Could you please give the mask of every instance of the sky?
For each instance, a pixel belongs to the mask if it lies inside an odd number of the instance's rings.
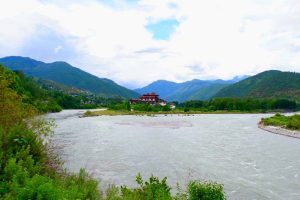
[[[0,0],[0,57],[16,55],[29,57],[46,62],[65,61],[94,75],[111,79],[120,84],[130,88],[139,88],[159,79],[180,82],[196,79],[230,79],[236,76],[251,75],[267,70],[273,69],[300,72],[300,0],[165,0],[18,0]]]

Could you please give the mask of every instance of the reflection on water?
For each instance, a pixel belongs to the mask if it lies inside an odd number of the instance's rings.
[[[269,133],[257,128],[257,123],[261,117],[265,117],[268,115],[256,114],[235,114],[231,115],[213,114],[189,116],[180,116],[176,115],[151,117],[145,116],[105,116],[86,118],[79,118],[79,111],[69,110],[47,116],[55,119],[57,126],[55,130],[54,142],[62,148],[61,153],[66,166],[73,171],[78,171],[82,166],[90,171],[94,176],[100,180],[103,187],[113,183],[119,185],[125,184],[136,187],[134,180],[138,172],[146,177],[152,174],[162,177],[167,175],[169,183],[174,187],[178,181],[183,186],[191,179],[212,180],[223,183],[229,199],[300,199],[300,140]]]

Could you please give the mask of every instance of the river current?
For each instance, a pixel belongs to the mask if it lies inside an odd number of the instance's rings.
[[[167,176],[169,185],[175,188],[177,182],[184,187],[191,180],[211,180],[224,184],[225,191],[229,199],[279,199],[300,199],[300,140],[267,132],[258,128],[257,124],[260,118],[271,116],[267,114],[207,114],[184,116],[186,115],[159,115],[154,117],[146,116],[105,116],[82,118],[78,117],[85,111],[81,110],[64,110],[64,111],[47,115],[47,117],[55,120],[56,125],[53,140],[66,167],[71,171],[78,172],[80,168],[86,168],[96,179],[100,180],[101,186],[105,188],[110,184],[135,186],[135,176],[140,172],[145,179],[152,174],[161,177]]]

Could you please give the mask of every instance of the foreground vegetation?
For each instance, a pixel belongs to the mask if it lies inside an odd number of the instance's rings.
[[[81,169],[79,173],[72,174],[63,169],[59,159],[51,148],[43,139],[51,134],[51,124],[36,117],[40,112],[41,107],[40,103],[45,104],[50,107],[51,103],[51,97],[45,96],[35,96],[36,92],[30,92],[32,88],[39,90],[35,85],[25,86],[21,79],[19,75],[5,68],[0,66],[0,199],[11,200],[18,199],[22,200],[33,199],[47,200],[66,199],[66,200],[83,199],[98,200],[96,199],[119,200],[167,200],[172,199],[181,200],[222,200],[226,198],[221,184],[210,182],[191,181],[188,185],[186,191],[178,190],[176,195],[171,196],[171,188],[167,183],[167,178],[160,180],[152,175],[148,181],[144,181],[139,174],[136,179],[139,187],[131,189],[125,186],[120,187],[112,186],[105,192],[100,192],[98,183],[88,173]]]
[[[292,130],[300,130],[300,115],[296,114],[292,116],[287,116],[279,114],[277,114],[273,116],[268,118],[262,118],[261,123],[264,125],[278,126],[284,128]]]

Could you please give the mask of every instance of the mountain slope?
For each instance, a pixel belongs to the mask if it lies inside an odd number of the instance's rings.
[[[253,76],[234,84],[224,88],[217,93],[214,97],[249,97],[266,98],[270,97],[293,98],[300,98],[300,73],[288,72],[283,72],[275,70],[269,70],[271,71],[266,71]]]
[[[0,63],[13,70],[18,70],[22,71],[27,75],[41,78],[53,81],[72,87],[78,88],[83,90],[87,90],[96,94],[106,97],[115,97],[120,96],[126,98],[138,97],[137,93],[119,85],[112,81],[108,79],[103,78],[99,78],[93,75],[74,67],[69,64],[65,62],[44,63],[27,57],[11,56],[11,57],[0,58]]]
[[[167,100],[176,101],[182,102],[187,100],[190,99],[191,96],[198,92],[198,91],[211,85],[215,83],[212,82],[214,81],[191,80],[193,81],[188,81],[181,84],[179,88],[166,97]],[[197,100],[203,100],[206,99],[201,96],[198,96]]]
[[[153,92],[155,92],[160,95],[161,98],[165,98],[170,95],[173,91],[177,90],[180,86],[180,84],[174,82],[163,80],[158,80],[150,84],[149,85],[142,88],[137,89],[133,90],[137,92],[140,94],[148,93]]]
[[[189,96],[188,100],[208,100],[212,97],[219,91],[225,87],[229,85],[230,85],[230,83],[226,84],[227,83],[214,83],[216,84],[212,84],[206,87],[201,88],[196,92],[190,96]]]
[[[189,81],[181,83],[177,83],[164,80],[155,81],[147,86],[134,90],[141,94],[145,93],[154,92],[159,93],[160,97],[169,101],[177,101],[182,102],[188,100],[207,100],[211,98],[220,90],[225,87],[242,79],[246,78],[246,76],[241,77],[234,77],[234,79],[226,81],[222,80],[200,80],[196,79]]]

